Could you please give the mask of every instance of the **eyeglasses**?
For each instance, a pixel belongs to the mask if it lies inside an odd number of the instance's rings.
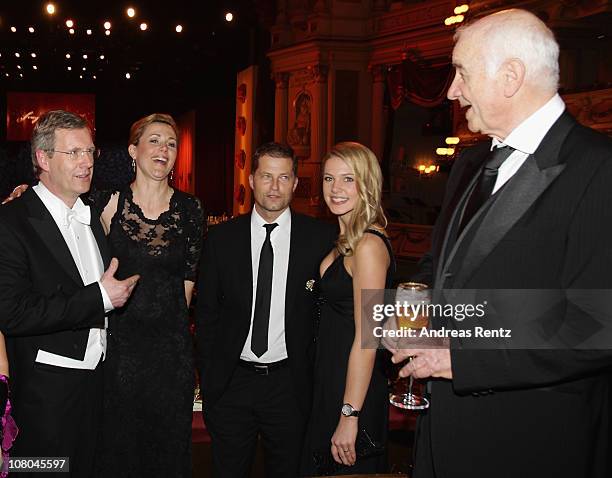
[[[100,149],[96,148],[89,148],[87,149],[76,149],[71,151],[51,150],[46,150],[47,153],[58,153],[67,154],[70,158],[70,160],[74,161],[83,159],[87,156],[94,160],[94,161],[98,159],[100,155]]]

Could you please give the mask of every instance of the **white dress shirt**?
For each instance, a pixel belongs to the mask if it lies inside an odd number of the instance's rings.
[[[50,213],[62,235],[68,247],[85,286],[98,281],[103,300],[105,313],[114,309],[107,293],[99,281],[104,271],[103,263],[97,243],[89,225],[83,224],[71,216],[75,214],[82,214],[88,207],[78,198],[71,210],[64,202],[48,190],[43,183],[39,182],[33,189]],[[41,349],[37,352],[36,362],[67,368],[94,370],[102,357],[104,361],[106,350],[106,329],[92,328],[89,333],[84,359],[78,360],[48,352]]]
[[[272,363],[288,358],[285,337],[285,303],[291,232],[291,214],[288,207],[274,222],[279,225],[272,230],[270,237],[274,255],[269,327],[268,332],[268,349],[261,357],[257,357],[251,350],[251,342],[260,254],[266,235],[266,230],[263,226],[268,223],[253,209],[251,215],[251,245],[253,286],[252,295],[251,326],[241,356],[241,360],[263,363]]]
[[[502,164],[499,168],[495,185],[492,193],[497,192],[518,170],[529,156],[535,152],[546,134],[561,115],[565,109],[565,104],[559,95],[555,94],[548,102],[517,126],[503,141],[493,138],[491,146],[491,150],[495,147],[506,145],[516,149]]]

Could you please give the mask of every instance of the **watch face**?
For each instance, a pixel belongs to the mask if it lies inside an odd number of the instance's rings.
[[[352,406],[348,404],[344,404],[342,407],[341,412],[344,416],[350,416],[354,410]]]

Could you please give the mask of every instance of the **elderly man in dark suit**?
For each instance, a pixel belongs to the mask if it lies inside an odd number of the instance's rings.
[[[612,289],[612,143],[610,139],[574,122],[557,92],[559,49],[552,32],[535,16],[525,10],[507,10],[485,17],[458,30],[453,56],[456,74],[447,96],[464,106],[470,131],[487,134],[493,141],[464,150],[454,166],[449,180],[443,207],[434,231],[432,250],[424,259],[419,280],[433,282],[433,301],[444,304],[451,297],[489,297],[487,312],[478,324],[517,332],[519,336],[496,347],[491,341],[477,341],[464,337],[450,338],[448,347],[397,351],[393,360],[397,362],[411,355],[416,357],[401,371],[419,378],[430,377],[431,407],[418,424],[414,478],[479,477],[610,477],[607,463],[610,444],[610,344],[605,345],[593,331],[610,334],[610,299],[602,291]],[[466,332],[475,321],[436,318],[433,325]],[[596,350],[583,350],[585,344]]]
[[[212,228],[206,241],[201,262],[196,323],[205,421],[212,438],[214,476],[244,477],[249,475],[258,436],[262,435],[266,458],[266,477],[296,477],[306,421],[310,412],[312,389],[312,360],[315,319],[315,294],[313,284],[319,275],[319,264],[332,247],[337,232],[334,227],[291,211],[289,205],[297,184],[297,161],[291,149],[275,143],[259,146],[254,155],[250,183],[255,201],[253,212]]]
[[[70,477],[92,477],[102,395],[102,366],[106,351],[105,334],[105,315],[114,308],[122,306],[131,294],[139,276],[119,281],[113,277],[119,263],[110,258],[99,216],[83,203],[79,196],[89,191],[96,152],[88,125],[83,118],[65,111],[52,111],[41,116],[35,126],[32,138],[32,159],[39,183],[8,204],[0,207],[0,329],[6,338],[11,375],[13,413],[20,430],[12,452],[12,456],[35,457],[69,457]]]

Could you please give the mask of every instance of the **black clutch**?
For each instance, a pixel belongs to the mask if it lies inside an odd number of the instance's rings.
[[[365,429],[359,429],[357,436],[355,446],[357,462],[361,459],[367,458],[380,455],[384,453],[385,449],[384,445],[379,444],[371,438]],[[317,476],[327,476],[332,475],[342,468],[349,468],[344,465],[335,461],[331,452],[330,446],[325,451],[313,452],[312,456],[314,463]]]

